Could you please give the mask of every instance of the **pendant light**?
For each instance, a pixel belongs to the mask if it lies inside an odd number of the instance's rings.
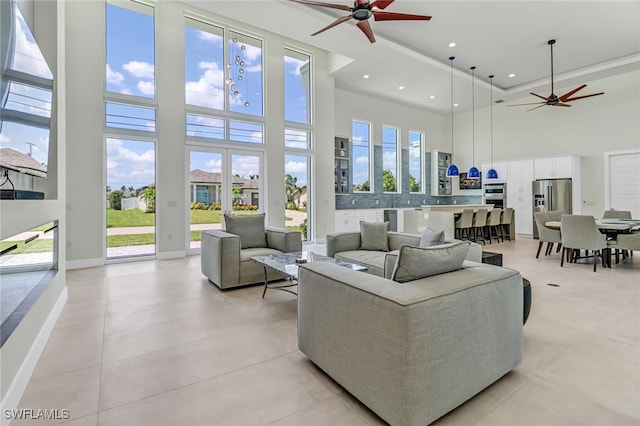
[[[498,175],[497,171],[493,168],[493,81],[494,75],[489,75],[491,85],[490,100],[490,132],[491,154],[491,167],[488,171],[486,177],[488,179],[498,179]]]
[[[471,69],[472,73],[472,166],[469,170],[467,178],[472,179],[476,179],[480,178],[480,173],[477,167],[474,166],[475,160],[475,71],[476,67],[472,65]]]
[[[446,177],[459,177],[459,172],[458,168],[453,162],[453,157],[454,135],[454,127],[453,120],[454,114],[453,82],[453,61],[456,57],[452,56],[449,57],[450,63],[450,75],[451,80],[450,84],[451,96],[451,149],[451,163],[448,167],[446,173]]]

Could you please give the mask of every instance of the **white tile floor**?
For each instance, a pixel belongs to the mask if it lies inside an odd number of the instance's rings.
[[[297,303],[294,295],[270,290],[262,300],[260,286],[222,292],[201,276],[199,256],[176,260],[124,263],[67,272],[69,299],[33,375],[19,407],[70,409],[71,425],[349,425],[385,424],[305,358],[297,349],[296,330]],[[533,302],[531,315],[524,329],[525,349],[522,365],[435,424],[444,425],[640,425],[640,253],[626,262],[594,273],[588,264],[571,264],[560,269],[558,254],[535,260],[536,241],[522,237],[518,241],[489,245],[485,249],[504,253],[504,265],[518,270],[532,282]],[[56,423],[37,420],[38,425]]]

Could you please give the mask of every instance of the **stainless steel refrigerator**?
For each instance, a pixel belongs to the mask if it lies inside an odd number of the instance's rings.
[[[571,179],[544,179],[542,180],[536,180],[532,182],[533,206],[533,213],[537,212],[558,211],[568,214],[572,214],[572,183]],[[533,223],[533,235],[536,240],[539,236],[534,216]]]

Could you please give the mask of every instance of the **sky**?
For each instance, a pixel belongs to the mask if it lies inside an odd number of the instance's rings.
[[[236,112],[261,117],[263,113],[262,64],[263,56],[261,40],[232,31],[227,31],[227,56],[225,60],[223,29],[194,20],[188,20],[185,29],[185,101],[187,105],[210,108],[212,116],[188,113],[187,118],[187,135],[251,143],[265,143],[263,125],[231,119],[226,127],[223,118],[215,118],[215,110]],[[150,98],[155,98],[154,27],[152,8],[145,14],[107,3],[107,91]],[[112,187],[146,185],[139,179],[152,177],[149,160],[153,157],[143,143],[122,139],[108,142],[107,157],[108,180]],[[285,117],[288,122],[309,123],[308,93],[306,89],[308,56],[289,50],[284,59],[285,79]],[[107,120],[116,127],[153,131],[155,127],[155,114],[149,109],[110,104],[107,107]],[[219,154],[193,151],[190,155],[190,168],[214,172],[221,172],[222,158]],[[231,173],[246,177],[260,174],[259,158],[255,156],[232,156]],[[287,156],[285,160],[285,172],[298,178],[298,186],[307,185],[308,169],[306,158],[298,156]],[[309,133],[286,129],[286,147],[309,148]],[[225,87],[229,95],[225,98]]]
[[[25,154],[29,154],[40,163],[48,164],[49,130],[43,127],[4,121],[1,125],[0,136],[0,148],[11,148]],[[52,74],[46,62],[18,8],[16,7],[14,27],[15,31],[15,52],[8,68],[47,79],[53,79]],[[9,91],[3,108],[14,111],[37,115],[37,116],[49,118],[51,114],[51,106],[52,92],[20,83],[12,82],[8,85]]]

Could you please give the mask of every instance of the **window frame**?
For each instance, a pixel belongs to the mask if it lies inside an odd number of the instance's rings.
[[[374,161],[374,145],[372,136],[373,134],[373,123],[366,120],[356,118],[352,118],[350,150],[351,177],[352,193],[373,193],[375,189],[374,178],[373,180],[374,169],[373,165]],[[357,191],[352,188],[355,184],[354,173],[355,164],[354,148],[355,148],[353,127],[355,122],[362,124],[366,124],[368,128],[368,171],[369,191]]]
[[[407,138],[408,144],[412,144],[411,143],[411,135],[412,133],[420,135],[420,166],[419,166],[421,175],[419,184],[421,190],[417,192],[412,191],[409,185],[409,194],[425,194],[426,173],[425,166],[425,132],[416,130],[408,130],[408,140]],[[412,170],[411,165],[412,151],[413,147],[409,145],[409,176],[411,176],[411,172]]]
[[[381,139],[382,153],[382,173],[381,180],[384,175],[384,169],[385,141],[384,137],[385,129],[393,129],[395,132],[395,166],[396,176],[394,176],[396,181],[394,186],[396,186],[395,191],[384,191],[384,185],[383,188],[383,194],[398,194],[402,193],[401,162],[401,129],[396,126],[382,124],[382,135]]]

